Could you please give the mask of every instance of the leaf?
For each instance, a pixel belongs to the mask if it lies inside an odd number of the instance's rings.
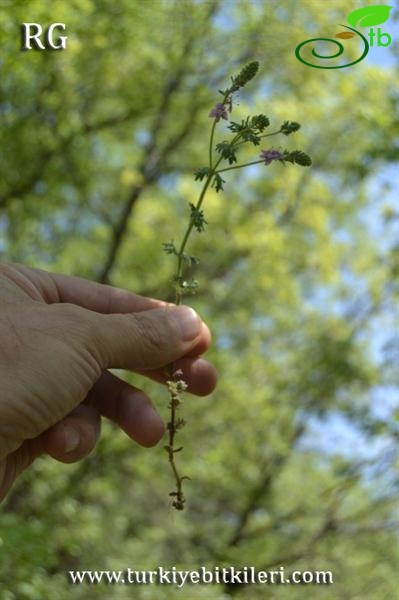
[[[218,173],[215,173],[214,178],[212,182],[212,187],[215,187],[216,192],[223,191],[224,188],[223,185],[226,182],[222,178]]]
[[[190,255],[183,253],[182,256],[183,260],[187,262],[190,265],[195,265],[199,264],[200,261],[198,257]]]
[[[172,240],[171,242],[163,243],[162,245],[165,253],[171,255],[178,255],[178,252]]]
[[[194,174],[196,180],[202,181],[203,178],[207,176],[210,172],[210,170],[208,167],[204,167],[196,170]]]
[[[369,27],[381,24],[388,20],[392,6],[380,5],[371,6],[360,8],[353,11],[348,15],[347,19],[348,23],[354,27],[358,26],[363,27]]]
[[[347,39],[352,38],[350,37],[354,37],[357,35],[354,33],[349,31],[347,32],[342,32],[335,35],[336,38]]]

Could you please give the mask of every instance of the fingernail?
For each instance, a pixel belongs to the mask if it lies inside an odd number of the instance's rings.
[[[185,306],[177,306],[172,309],[174,316],[178,322],[181,332],[182,340],[188,342],[194,340],[200,334],[202,327],[202,322],[200,318],[196,312],[192,308]]]
[[[77,449],[80,443],[80,435],[76,428],[67,426],[64,429],[64,452],[69,453]]]

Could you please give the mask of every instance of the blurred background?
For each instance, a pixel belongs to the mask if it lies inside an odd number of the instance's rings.
[[[295,59],[294,48],[309,37],[333,37],[348,13],[368,2],[272,0],[68,0],[0,1],[1,40],[0,71],[0,259],[81,276],[160,298],[170,298],[173,261],[162,252],[162,242],[180,239],[199,189],[192,172],[206,163],[210,119],[208,113],[232,75],[250,60],[260,60],[261,72],[240,94],[232,116],[236,121],[249,114],[266,113],[275,129],[286,119],[300,121],[302,130],[287,139],[274,138],[273,148],[303,149],[313,157],[312,169],[274,164],[228,174],[225,194],[208,193],[205,206],[207,232],[193,236],[189,250],[202,259],[194,274],[201,284],[198,293],[187,300],[209,324],[215,340],[208,356],[219,369],[218,389],[206,399],[187,395],[183,411],[188,424],[181,433],[183,471],[188,474],[186,511],[176,514],[167,498],[173,486],[164,448],[141,449],[108,422],[94,453],[80,464],[64,465],[42,457],[18,481],[2,507],[0,522],[0,595],[3,600],[111,598],[159,599],[182,598],[214,600],[272,598],[390,599],[398,596],[398,462],[399,408],[398,379],[399,340],[395,326],[395,279],[399,273],[398,246],[398,87],[395,14],[380,27],[394,37],[390,48],[374,48],[367,58],[349,69],[326,70],[309,68]],[[228,565],[291,570],[332,570],[333,586],[192,586],[179,591],[170,586],[71,586],[65,572],[74,569],[150,569],[160,565],[188,569]],[[67,50],[59,52],[20,52],[19,25],[30,21],[42,23],[63,22],[67,27]],[[167,393],[156,385],[124,372],[126,379],[144,387],[167,420]],[[357,52],[347,43],[349,56]]]

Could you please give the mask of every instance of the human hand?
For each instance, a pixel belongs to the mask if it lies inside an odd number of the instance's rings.
[[[176,307],[160,301],[139,296],[120,289],[79,278],[55,274],[17,264],[7,264],[0,267],[0,501],[4,497],[15,479],[38,456],[45,452],[61,462],[70,463],[81,459],[93,449],[100,432],[101,415],[119,425],[130,437],[143,446],[154,446],[164,434],[164,424],[144,392],[128,384],[106,370],[110,368],[121,368],[135,371],[161,382],[165,380],[164,367],[173,363],[176,369],[182,369],[190,392],[199,395],[209,394],[216,386],[216,372],[213,366],[199,357],[210,345],[210,331],[193,310],[183,306]]]

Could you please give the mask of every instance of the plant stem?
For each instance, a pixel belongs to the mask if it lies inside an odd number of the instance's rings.
[[[259,137],[262,138],[270,137],[278,134],[281,133],[281,129],[278,130],[274,132],[260,135]],[[235,145],[241,145],[246,143],[246,140],[243,140],[237,144]],[[244,131],[240,132],[241,134],[245,132],[247,130],[242,130]]]
[[[229,167],[215,171],[215,173],[220,173],[231,170],[238,169],[257,164],[264,163],[264,160],[262,159],[260,160],[254,161],[247,163],[239,165],[237,165]]]
[[[171,493],[173,499],[173,506],[178,510],[184,510],[185,498],[183,493],[182,484],[183,480],[188,477],[180,476],[175,459],[176,450],[174,446],[175,441],[175,437],[178,427],[176,415],[178,407],[181,403],[179,393],[173,385],[173,379],[177,379],[173,364],[165,370],[169,378],[168,384],[170,395],[170,419],[167,426],[169,433],[169,444],[165,447],[168,453],[168,457],[175,480],[175,491]],[[181,288],[184,254],[184,252],[194,225],[193,217],[191,218],[177,253],[177,266],[175,276],[175,304],[180,306],[182,298]],[[215,119],[213,123],[210,137],[209,152],[209,172],[196,204],[196,209],[199,210],[201,206],[208,188],[219,164],[223,157],[219,157],[214,166],[212,166],[212,153],[214,133],[217,120]]]
[[[170,420],[168,424],[169,438],[169,445],[164,447],[168,453],[168,457],[174,477],[176,487],[175,491],[170,494],[174,498],[173,505],[177,510],[184,510],[185,499],[182,488],[182,482],[186,477],[179,476],[174,456],[177,451],[174,446],[175,436],[179,425],[176,419],[176,412],[178,407],[181,403],[180,392],[177,379],[179,373],[173,373],[173,366],[170,366],[169,371],[171,379],[168,383],[170,398],[170,402],[169,406],[170,410]],[[179,424],[182,426],[183,422]]]
[[[184,249],[185,250],[188,240],[194,225],[192,218],[190,221],[177,254],[177,268],[175,276],[176,284],[176,293],[175,304],[181,304],[181,291],[180,286],[182,274]],[[211,171],[208,176],[206,180],[196,205],[196,207],[198,210],[201,206],[207,190],[215,171]],[[220,161],[218,161],[215,166],[216,167]]]
[[[178,450],[175,449],[175,438],[178,428],[184,424],[183,420],[177,421],[177,411],[181,401],[180,394],[183,388],[178,388],[179,384],[184,386],[185,382],[178,379],[178,373],[174,371],[174,364],[168,366],[166,372],[169,379],[167,383],[169,388],[170,398],[170,420],[167,426],[169,433],[169,445],[164,447],[168,453],[169,462],[175,479],[175,491],[170,493],[173,498],[173,506],[179,510],[184,510],[185,498],[183,493],[182,484],[183,480],[188,477],[180,476],[175,459],[175,455]],[[207,191],[215,174],[263,162],[259,160],[242,165],[238,165],[217,170],[217,168],[223,159],[222,154],[213,165],[213,145],[216,126],[219,119],[215,118],[212,125],[209,144],[209,171],[197,201],[195,208],[197,212],[201,207]],[[184,258],[184,254],[189,238],[194,226],[194,220],[192,215],[187,227],[176,255],[177,264],[174,278],[175,284],[175,304],[180,306],[182,299],[182,293],[181,289],[182,283]],[[236,145],[238,140],[242,137],[246,130],[237,133],[231,142],[231,146]],[[264,135],[260,137],[268,137],[281,132],[277,131],[272,133]],[[227,92],[222,102],[225,103],[229,95]]]
[[[209,147],[209,166],[211,170],[212,168],[212,160],[213,142],[214,134],[217,121],[215,117],[212,127],[211,131]]]

